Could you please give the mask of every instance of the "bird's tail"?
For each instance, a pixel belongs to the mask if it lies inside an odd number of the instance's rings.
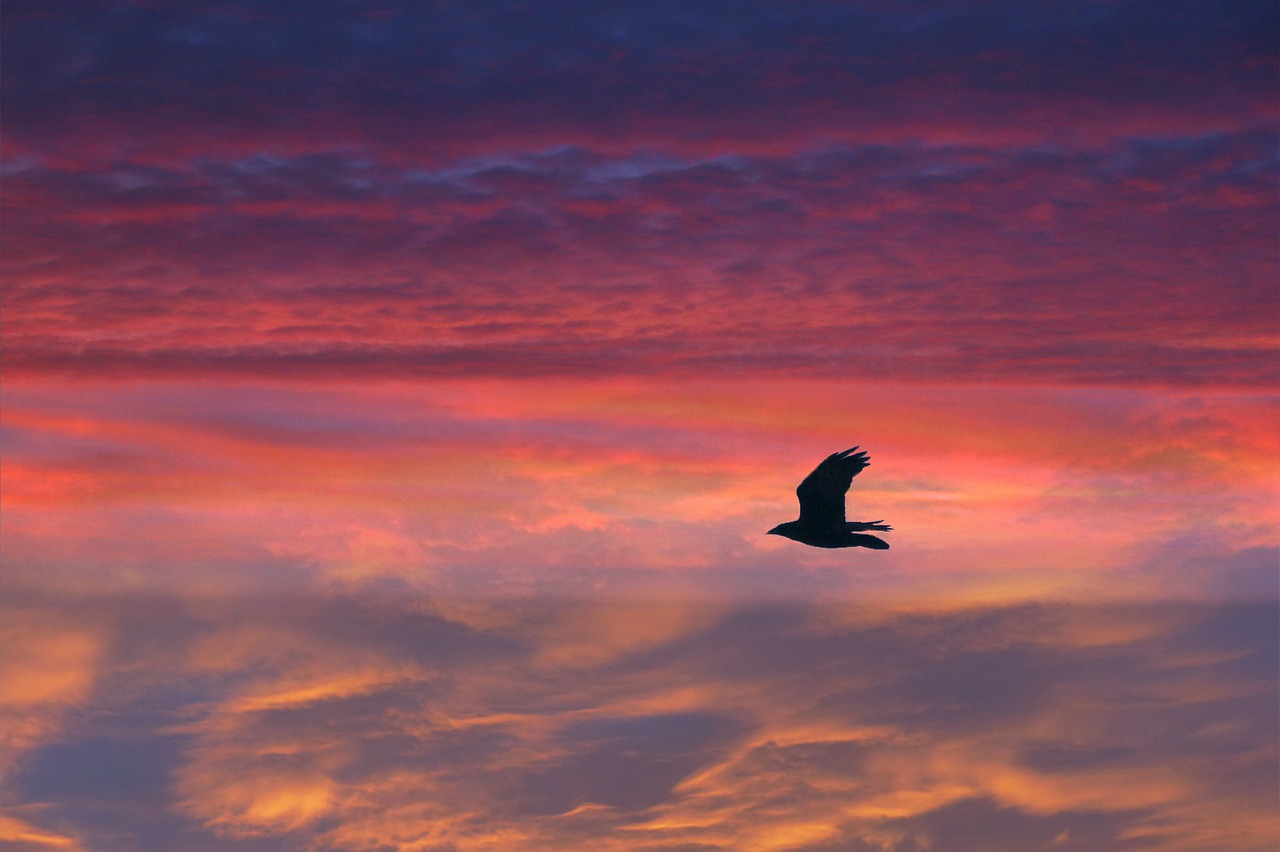
[[[889,549],[890,545],[883,540],[873,535],[856,533],[851,533],[850,536],[854,546],[866,547],[867,548],[881,550]]]

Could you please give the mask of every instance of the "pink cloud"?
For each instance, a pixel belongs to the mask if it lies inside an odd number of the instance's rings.
[[[388,582],[458,591],[551,590],[590,585],[718,588],[730,596],[778,586],[860,588],[866,594],[1013,596],[1186,593],[1251,594],[1259,589],[1250,562],[1274,545],[1274,406],[1265,396],[903,385],[817,380],[665,382],[546,380],[516,383],[470,380],[439,384],[175,385],[121,384],[108,394],[94,385],[11,384],[6,393],[5,541],[10,581],[97,585],[130,582],[217,587],[285,581],[356,589]],[[765,540],[762,531],[795,515],[794,486],[818,459],[853,442],[870,449],[875,463],[850,496],[851,515],[893,523],[893,549],[873,563]],[[1221,578],[1205,573],[1206,560],[1221,567]]]

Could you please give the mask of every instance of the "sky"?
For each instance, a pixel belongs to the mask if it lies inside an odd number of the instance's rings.
[[[298,2],[8,2],[2,8],[2,462],[0,706],[15,723],[0,745],[0,840],[28,849],[870,849],[1265,849],[1276,842],[1276,611],[1280,590],[1280,311],[1277,168],[1280,10],[1274,2]],[[763,533],[796,514],[794,487],[822,457],[859,444],[872,458],[849,494],[849,518],[891,523],[886,552],[816,550]]]

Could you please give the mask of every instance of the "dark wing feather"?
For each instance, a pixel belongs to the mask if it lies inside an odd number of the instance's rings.
[[[813,470],[799,485],[796,492],[800,505],[800,522],[827,525],[842,525],[845,521],[845,495],[854,476],[868,466],[869,460],[866,452],[857,452],[859,448],[855,447],[848,450],[830,455]]]

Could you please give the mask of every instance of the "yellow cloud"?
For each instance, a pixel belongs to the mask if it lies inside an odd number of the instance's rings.
[[[71,852],[79,852],[84,848],[76,838],[40,828],[27,821],[6,815],[0,815],[0,843],[15,850],[22,848],[64,850]]]
[[[384,670],[364,670],[356,669],[315,676],[303,675],[294,680],[261,684],[249,692],[227,702],[222,709],[229,713],[246,713],[311,704],[322,701],[369,693],[403,681],[419,680],[423,677],[410,668],[393,668]]]
[[[87,699],[93,686],[106,639],[94,625],[76,622],[65,614],[49,610],[9,607],[0,616],[0,712],[5,719],[0,729],[0,777],[8,774],[21,755],[53,735],[60,727],[64,710]]]
[[[4,675],[0,682],[0,705],[11,709],[32,705],[73,703],[84,698],[93,682],[95,663],[102,649],[102,638],[89,628],[68,624],[49,612],[7,611],[0,629],[0,643],[4,656]]]
[[[198,764],[179,773],[178,789],[182,796],[181,807],[188,814],[200,819],[208,827],[234,835],[253,835],[293,831],[334,810],[339,787],[321,771],[301,771],[295,774],[262,771],[256,767],[222,767],[225,771],[210,771],[210,767]]]

